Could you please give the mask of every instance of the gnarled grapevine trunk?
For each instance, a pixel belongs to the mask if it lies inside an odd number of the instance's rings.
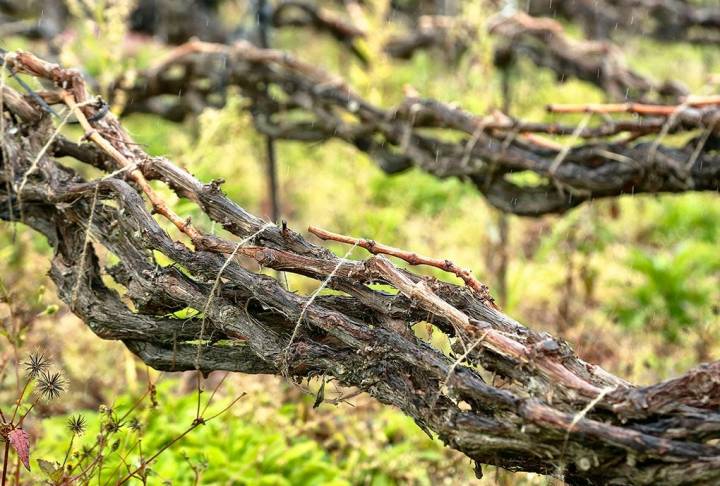
[[[43,99],[68,106],[85,130],[88,142],[76,143],[56,134],[52,118],[31,100],[8,88],[2,90],[2,159],[0,169],[0,218],[9,221],[19,220],[46,236],[55,249],[50,272],[61,298],[100,338],[121,340],[147,364],[163,370],[227,370],[298,377],[324,375],[360,389],[413,417],[419,426],[479,463],[564,477],[571,484],[696,484],[720,481],[720,450],[714,442],[720,437],[720,362],[703,365],[679,378],[642,389],[579,359],[565,341],[527,328],[497,310],[480,285],[448,261],[436,264],[463,277],[469,285],[461,287],[399,269],[380,253],[404,254],[367,241],[355,243],[379,254],[364,261],[343,260],[292,231],[254,217],[223,195],[218,182],[202,183],[166,159],[148,156],[130,138],[115,118],[88,96],[81,75],[23,53],[12,53],[3,59],[16,71],[49,80],[56,88]],[[157,180],[196,205],[237,239],[208,235],[169,208],[147,182]],[[236,260],[241,254],[263,266],[311,277],[343,295],[304,297],[286,290],[273,278],[248,270]],[[449,357],[409,332],[415,323],[429,321],[452,338],[454,354]],[[105,171],[105,177],[87,181],[62,164],[59,157],[69,157]],[[102,269],[97,253],[99,249],[117,256],[117,264]],[[202,312],[188,319],[174,318],[173,312],[189,307]],[[164,254],[173,264],[162,268],[153,258],[154,251]],[[104,284],[106,274],[124,289],[122,295]],[[407,254],[408,261],[433,264],[433,259]],[[378,291],[368,284],[387,283],[395,292]],[[329,239],[343,238],[316,231]]]
[[[578,125],[533,123],[516,120],[498,112],[482,117],[436,100],[409,96],[398,106],[386,109],[376,106],[358,95],[340,79],[278,50],[260,49],[242,41],[232,46],[194,42],[179,47],[157,66],[133,77],[132,81],[118,80],[114,89],[117,102],[124,105],[124,114],[147,111],[177,121],[199,107],[217,106],[225,101],[216,96],[221,86],[237,86],[248,100],[247,109],[252,113],[258,130],[275,138],[312,142],[339,139],[370,155],[385,172],[394,174],[415,166],[438,177],[458,177],[471,181],[490,203],[504,211],[530,216],[563,212],[589,200],[630,194],[697,191],[717,191],[720,186],[720,158],[717,151],[720,110],[715,96],[675,106],[622,104],[563,108],[586,113],[585,121]],[[666,134],[702,131],[682,146],[667,145]],[[517,181],[519,173],[533,173],[541,182],[527,185]],[[540,135],[567,135],[572,137],[565,146]],[[638,118],[623,117],[624,113],[636,114]],[[593,115],[604,121],[591,123]]]

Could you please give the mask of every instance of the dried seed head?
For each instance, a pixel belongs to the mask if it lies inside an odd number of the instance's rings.
[[[112,419],[107,422],[104,425],[105,430],[109,433],[115,433],[121,430],[121,424]]]
[[[87,427],[87,423],[85,417],[81,415],[75,415],[70,417],[67,421],[67,427],[73,434],[78,435],[82,435],[85,431]]]
[[[25,362],[26,373],[28,377],[34,379],[39,377],[42,373],[47,371],[50,365],[50,361],[45,357],[43,353],[32,353],[29,357]]]
[[[129,422],[128,427],[132,430],[136,432],[140,432],[142,429],[142,425],[140,421],[135,417],[133,417]]]
[[[51,400],[58,398],[61,393],[65,390],[65,381],[60,372],[51,373],[45,370],[41,372],[37,379],[38,385],[37,385],[39,393],[46,399]]]
[[[114,412],[113,408],[107,406],[103,404],[101,404],[98,409],[99,413],[107,416],[110,417],[112,416]]]

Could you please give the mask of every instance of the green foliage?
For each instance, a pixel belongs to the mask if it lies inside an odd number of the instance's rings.
[[[666,202],[653,218],[653,222],[649,229],[651,239],[660,243],[665,243],[685,239],[699,240],[708,243],[720,243],[720,227],[718,223],[720,219],[720,205],[715,204],[708,198],[716,198],[718,195],[689,194],[682,197],[668,198]]]
[[[674,251],[657,254],[653,254],[637,250],[631,252],[627,264],[640,278],[639,283],[631,287],[624,298],[616,306],[615,311],[620,323],[631,328],[646,328],[660,332],[666,341],[673,343],[678,341],[683,330],[701,324],[703,320],[703,313],[717,292],[718,279],[716,274],[720,268],[720,256],[715,245],[710,245],[698,242],[688,242],[677,247]]]
[[[384,206],[405,208],[409,211],[427,216],[436,216],[446,210],[456,208],[465,196],[470,196],[474,190],[472,187],[456,179],[446,179],[439,181],[433,176],[418,170],[414,170],[405,174],[393,177],[377,174],[370,181],[370,191],[373,203]]]
[[[194,484],[195,472],[201,474],[201,484],[266,485],[338,485],[361,484],[386,485],[408,483],[429,485],[433,483],[433,474],[454,467],[438,443],[432,441],[420,431],[411,419],[393,411],[382,411],[369,423],[355,421],[327,405],[317,412],[318,421],[308,421],[307,416],[313,397],[305,397],[298,402],[281,405],[272,413],[257,414],[257,403],[269,405],[270,396],[254,396],[242,400],[229,412],[195,429],[156,459],[150,466],[149,479],[152,485],[167,481],[175,485]],[[146,459],[189,427],[196,415],[197,397],[193,394],[177,397],[178,380],[166,380],[158,386],[158,407],[137,410],[111,438],[100,475],[103,483],[113,484],[128,472],[122,458],[134,469],[140,463],[138,440]],[[68,416],[56,416],[42,421],[43,436],[32,452],[38,478],[49,464],[62,463],[69,443]],[[82,449],[92,446],[101,427],[108,427],[108,414],[103,411],[84,413],[88,433],[75,439],[69,463],[72,468]],[[114,416],[122,416],[136,400],[126,395],[119,399],[113,408]],[[222,407],[220,399],[206,414]],[[252,406],[243,407],[245,400],[253,400]]]
[[[158,47],[152,44],[136,46],[134,56],[125,56],[123,51],[126,46],[126,36],[128,32],[128,19],[136,2],[132,0],[68,0],[66,5],[70,14],[76,19],[74,36],[61,51],[61,59],[65,65],[82,65],[99,83],[102,94],[106,95],[105,90],[122,72],[129,68],[147,66],[153,58]]]
[[[567,244],[573,247],[568,249],[572,252],[577,252],[584,255],[591,255],[603,252],[618,236],[603,217],[598,217],[596,210],[588,206],[577,209],[555,223],[548,235],[543,238],[536,255],[538,259],[545,260],[555,253],[568,251]]]

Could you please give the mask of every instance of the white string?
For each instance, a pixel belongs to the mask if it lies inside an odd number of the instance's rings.
[[[688,174],[689,175],[692,168],[699,157],[709,137],[714,130],[718,120],[714,120],[711,124],[705,131],[702,135],[690,158],[689,159],[686,164],[685,169]]]
[[[29,175],[36,170],[40,160],[58,135],[63,127],[67,122],[72,114],[72,110],[68,110],[66,114],[56,128],[45,144],[38,153],[28,169],[24,174],[20,185],[16,192],[18,196],[18,202],[21,214],[22,214],[22,192],[28,180]]]
[[[663,125],[658,135],[652,143],[648,151],[646,162],[652,162],[660,145],[669,132],[670,129],[679,115],[689,106],[687,101],[684,102],[676,107]]]
[[[74,309],[78,295],[81,279],[82,279],[85,267],[85,261],[87,254],[87,249],[90,242],[91,228],[93,223],[94,215],[97,204],[99,185],[96,185],[93,198],[91,209],[84,237],[83,247],[80,258],[80,265],[71,296],[71,308]]]
[[[24,173],[23,178],[19,187],[16,191],[18,198],[18,205],[22,216],[22,192],[28,181],[29,175],[33,173],[37,168],[41,159],[54,141],[60,133],[61,130],[68,121],[74,110],[69,109],[45,144],[38,153],[27,171]],[[86,101],[75,106],[80,107],[96,102],[94,101]]]
[[[549,170],[550,175],[554,175],[559,167],[568,155],[571,148],[582,132],[587,126],[592,116],[592,113],[588,113],[580,122],[571,135],[571,138],[558,154],[552,164]]]
[[[297,320],[292,334],[284,352],[286,359],[290,348],[296,337],[302,322],[302,320],[308,308],[314,301],[321,291],[326,287],[342,265],[345,262],[352,252],[358,245],[360,241],[356,241],[354,244],[338,262],[338,263],[327,277],[315,291],[311,295],[302,308],[300,315]]]
[[[484,334],[477,339],[470,347],[466,349],[463,355],[462,355],[451,365],[445,378],[438,388],[437,392],[432,401],[428,413],[432,413],[444,387],[446,387],[451,377],[455,370],[469,355],[485,338],[490,331],[488,329]]]
[[[576,425],[607,395],[615,390],[617,386],[607,387],[601,390],[599,394],[591,401],[581,411],[576,414],[567,429],[564,441],[562,456],[564,456],[570,434]]]
[[[257,231],[251,235],[238,242],[234,250],[227,258],[219,271],[212,287],[207,301],[203,309],[203,317],[201,323],[201,327],[195,365],[198,369],[200,362],[202,345],[206,324],[207,314],[213,301],[215,294],[219,287],[222,275],[240,248],[245,244],[266,230],[268,228],[276,225],[273,223],[267,223]]]

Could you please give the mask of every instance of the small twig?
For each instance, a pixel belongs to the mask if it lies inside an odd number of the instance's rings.
[[[72,450],[72,445],[73,447],[74,439],[76,438],[76,434],[77,433],[73,432],[62,464],[61,467],[64,468],[67,463],[69,457]]]
[[[472,276],[470,271],[459,267],[449,260],[444,260],[420,255],[397,248],[381,244],[371,240],[356,238],[335,233],[317,227],[309,226],[308,231],[323,240],[335,241],[348,244],[356,245],[365,249],[374,255],[383,254],[393,256],[401,259],[412,265],[426,265],[434,267],[453,274],[463,280],[466,285],[480,296],[487,304],[496,309],[498,308],[489,292],[488,287],[477,280]]]
[[[23,386],[16,399],[13,414],[10,420],[10,423],[14,423],[16,417],[27,389],[31,381],[28,379]],[[4,416],[2,421],[5,421]]]
[[[150,201],[155,212],[162,215],[176,226],[181,232],[185,234],[194,242],[200,241],[202,237],[201,233],[190,225],[189,221],[181,218],[178,215],[168,208],[167,204],[160,198],[150,186],[141,171],[135,168],[130,173],[131,178],[139,185]],[[126,167],[135,165],[128,158],[118,151],[115,147],[102,137],[100,133],[91,126],[72,94],[64,90],[61,95],[63,101],[75,115],[85,132],[87,137],[95,143],[122,167]]]
[[[5,440],[4,452],[3,463],[2,480],[1,484],[2,486],[6,486],[7,473],[9,458],[9,440],[7,440],[6,442]]]
[[[241,399],[247,394],[244,392],[229,403],[228,405],[219,412],[212,416],[206,419],[199,417],[193,420],[192,424],[182,433],[165,444],[149,458],[142,461],[140,465],[134,470],[130,472],[124,477],[116,483],[118,486],[124,484],[137,474],[139,472],[149,465],[166,450],[182,439],[200,425],[204,425],[225,413]]]
[[[112,484],[112,479],[119,470],[123,465],[129,471],[131,470],[129,465],[127,459],[132,452],[141,444],[141,440],[139,438],[132,447],[126,451],[124,455],[118,453],[118,456],[121,462],[114,468],[108,476],[108,480],[104,484],[108,486]]]
[[[344,395],[341,395],[335,398],[323,400],[323,403],[334,405],[338,405],[341,403],[345,403],[351,406],[354,406],[349,400],[365,392],[361,389],[357,389]],[[336,386],[336,391],[340,392]]]
[[[219,389],[225,381],[229,375],[229,372],[225,372],[222,378],[214,388],[213,391],[207,401],[205,406],[203,410],[198,416],[204,416],[204,415],[211,403],[214,397]]]
[[[100,451],[96,456],[89,464],[76,475],[70,478],[70,484],[78,480],[82,477],[87,476],[98,464],[103,456],[101,453],[104,446],[101,442],[107,438],[106,432],[102,432],[92,446],[84,452],[83,459],[75,466],[77,467],[85,458],[89,458],[98,446],[102,449]],[[148,385],[145,391],[116,422],[120,424],[123,424],[129,415],[134,412],[150,393],[160,377],[158,377],[155,383],[151,383],[148,379]]]
[[[247,395],[247,393],[243,392],[229,403],[228,405],[215,414],[208,418],[203,420],[205,423],[209,422],[225,413],[231,408],[241,399]]]
[[[684,102],[678,105],[660,105],[637,103],[582,104],[551,104],[546,107],[546,110],[551,113],[560,113],[564,114],[579,113],[608,114],[615,113],[624,113],[637,114],[643,116],[670,116],[680,108],[691,107],[697,108],[702,107],[720,105],[720,100],[716,97],[710,98],[689,98]]]

